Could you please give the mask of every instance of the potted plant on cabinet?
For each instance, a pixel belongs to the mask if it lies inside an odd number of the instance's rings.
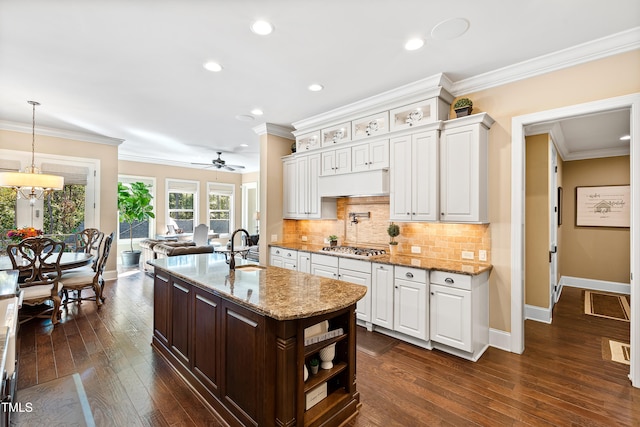
[[[392,222],[387,228],[387,232],[391,239],[389,243],[389,247],[391,255],[395,255],[396,251],[397,253],[397,248],[398,242],[395,241],[395,237],[396,237],[400,234],[400,230],[398,225]]]
[[[149,190],[149,186],[141,182],[135,182],[128,185],[118,182],[118,201],[119,221],[124,222],[129,224],[130,250],[122,252],[122,260],[124,266],[134,266],[138,265],[141,252],[140,250],[134,251],[133,246],[133,226],[134,222],[146,221],[150,218],[154,218],[153,208],[151,204],[152,196]]]
[[[310,363],[310,370],[312,375],[314,375],[318,373],[319,367],[319,360],[315,357],[314,357],[310,360],[309,365]]]
[[[328,238],[328,240],[330,244],[330,246],[337,246],[338,238],[336,235],[330,235]]]
[[[456,101],[454,105],[454,109],[456,113],[456,117],[463,117],[471,114],[473,103],[469,98],[461,98]]]

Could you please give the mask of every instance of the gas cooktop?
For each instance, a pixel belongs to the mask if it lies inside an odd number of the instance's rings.
[[[384,249],[364,248],[348,246],[329,246],[327,247],[323,247],[321,251],[329,252],[351,257],[360,258],[366,258],[384,255],[387,253]]]

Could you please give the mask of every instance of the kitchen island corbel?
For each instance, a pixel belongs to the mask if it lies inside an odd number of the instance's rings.
[[[229,271],[228,265],[211,254],[197,254],[154,260],[154,320],[152,344],[215,411],[231,425],[302,426],[340,425],[356,415],[360,405],[355,380],[356,364],[355,303],[366,294],[366,287],[274,267],[262,267],[240,259],[234,271]],[[332,368],[321,371],[304,381],[304,365],[322,349],[335,343],[336,350]],[[328,331],[341,330],[342,334],[305,346],[305,329],[320,324],[329,324]]]

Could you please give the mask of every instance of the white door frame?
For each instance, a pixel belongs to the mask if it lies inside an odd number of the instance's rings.
[[[631,302],[631,364],[629,377],[634,387],[640,387],[640,231],[640,193],[640,93],[633,94],[519,116],[512,118],[511,197],[511,352],[522,353],[524,349],[524,218],[525,131],[524,127],[528,125],[558,120],[582,115],[626,108],[630,109],[630,121],[631,139],[630,143],[631,195],[631,234],[630,268],[631,274],[630,282]]]

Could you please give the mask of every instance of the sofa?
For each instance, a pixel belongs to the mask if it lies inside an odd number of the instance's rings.
[[[159,258],[154,250],[156,246],[161,245],[169,247],[194,247],[196,243],[189,241],[173,241],[150,239],[145,239],[140,241],[139,245],[141,249],[141,255],[142,259],[143,271],[148,274],[153,274],[153,267],[146,262]],[[166,255],[166,248],[164,252]]]
[[[161,243],[154,246],[153,249],[156,259],[181,255],[194,254],[209,253],[213,253],[214,247],[209,245],[205,245],[197,246],[192,242],[187,242],[193,244],[189,245],[173,245]]]

